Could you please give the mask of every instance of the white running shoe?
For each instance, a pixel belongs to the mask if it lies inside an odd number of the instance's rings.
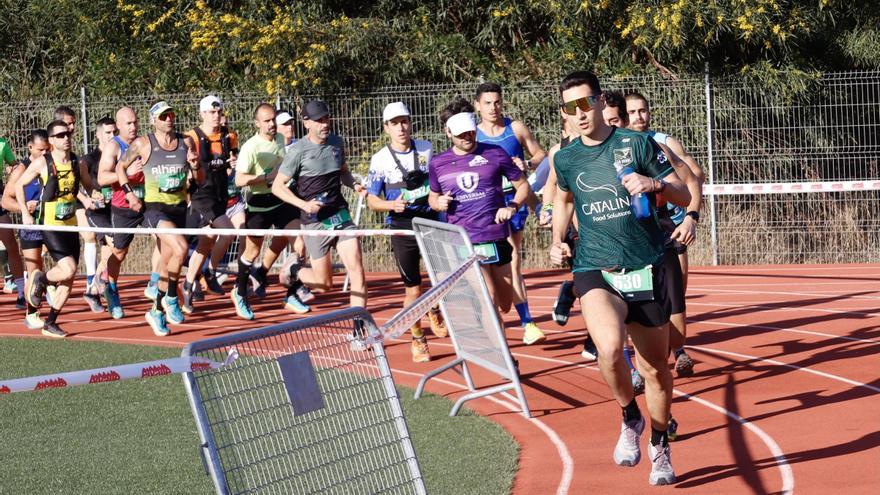
[[[671,452],[668,444],[664,447],[651,445],[649,450],[652,460],[652,469],[649,478],[650,485],[667,485],[675,483],[676,479],[673,468],[671,464]]]
[[[620,466],[633,467],[639,463],[641,455],[639,442],[640,436],[645,427],[645,421],[643,417],[631,425],[626,422],[622,422],[621,430],[619,438],[613,453],[614,462]]]

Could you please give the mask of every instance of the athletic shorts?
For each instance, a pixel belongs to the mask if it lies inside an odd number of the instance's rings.
[[[185,224],[187,228],[202,228],[211,225],[215,219],[226,214],[226,209],[225,202],[221,203],[206,204],[204,200],[200,202],[194,202],[189,206]]]
[[[299,218],[299,209],[287,203],[283,204],[271,210],[263,212],[256,212],[246,211],[245,227],[248,229],[269,229],[273,227],[277,229],[284,229],[290,222]]]
[[[43,242],[52,259],[57,262],[67,257],[72,257],[78,265],[80,253],[80,238],[78,233],[72,232],[43,231]]]
[[[473,244],[474,250],[479,254],[486,249],[492,249],[492,245],[494,245],[494,251],[498,254],[495,257],[480,261],[480,265],[488,265],[503,266],[511,263],[512,259],[513,247],[506,239]]]
[[[158,203],[150,202],[145,204],[144,217],[144,222],[148,227],[155,228],[159,227],[159,223],[163,221],[171,222],[177,228],[182,228],[186,226],[187,210],[186,204],[182,203],[175,205],[170,205],[163,203]]]
[[[666,283],[666,271],[662,264],[653,266],[653,286],[654,300],[648,301],[626,301],[628,311],[625,319],[626,323],[634,322],[647,327],[658,327],[668,323],[670,314],[670,304],[668,296],[669,289]],[[621,295],[605,281],[600,271],[574,272],[575,293],[579,299],[589,291],[595,289],[601,289],[623,299]]]
[[[85,215],[89,226],[97,228],[112,228],[113,224],[112,225],[111,211],[109,207],[97,210],[86,210]],[[110,233],[96,233],[96,235],[102,244],[106,244],[106,239],[113,235]]]
[[[683,254],[687,252],[687,246],[668,237],[668,236],[672,234],[677,227],[677,225],[673,222],[671,218],[665,217],[659,217],[659,223],[661,228],[665,233],[667,237],[666,244],[667,242],[667,249],[671,246],[674,248],[677,254]]]
[[[306,235],[303,239],[309,257],[313,259],[318,259],[322,258],[328,254],[331,248],[335,247],[342,240],[346,240],[354,237],[321,236],[315,237]],[[301,227],[302,230],[328,230],[321,222],[314,222],[316,223],[304,224]],[[332,230],[355,230],[359,227],[349,220],[338,225]]]
[[[685,291],[681,266],[676,249],[672,246],[667,246],[664,252],[663,269],[666,272],[665,279],[670,305],[670,314],[678,314],[686,312]]]
[[[113,228],[133,228],[145,225],[143,214],[135,211],[129,208],[120,208],[115,206],[111,206],[111,219]],[[130,245],[134,238],[134,234],[124,233],[113,233],[113,244],[116,249],[125,249]]]
[[[239,201],[230,206],[228,206],[225,211],[226,216],[230,219],[241,213],[245,213],[245,205],[243,201]]]
[[[512,232],[518,232],[524,230],[527,218],[528,218],[528,209],[526,205],[523,205],[513,214],[509,222]],[[513,199],[515,195],[515,191],[505,192],[505,204],[509,204]]]
[[[391,236],[390,241],[400,275],[405,287],[413,287],[420,286],[422,281],[420,268],[421,254],[416,240],[414,236]],[[392,219],[389,228],[395,229],[412,230],[412,219]]]
[[[26,249],[41,248],[43,245],[43,231],[39,230],[19,230],[19,238],[22,249]],[[34,217],[38,217],[39,210],[34,213]]]

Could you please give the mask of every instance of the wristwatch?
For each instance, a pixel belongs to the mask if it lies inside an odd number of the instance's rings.
[[[700,215],[698,211],[689,211],[684,215],[691,217],[695,222],[699,222],[700,218]]]

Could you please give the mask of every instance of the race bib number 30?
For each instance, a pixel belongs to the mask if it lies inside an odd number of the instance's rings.
[[[652,266],[649,265],[645,267],[637,270],[623,271],[601,271],[603,279],[617,291],[627,301],[649,301],[654,299],[653,284]]]

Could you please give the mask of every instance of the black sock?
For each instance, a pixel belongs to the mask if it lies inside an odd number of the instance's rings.
[[[35,313],[37,310],[37,308],[31,305],[26,299],[26,303],[27,311],[26,315],[29,315]]]
[[[296,281],[293,283],[299,283],[301,284],[298,277],[298,273],[302,267],[302,265],[298,264],[292,264],[290,267],[290,271],[291,281]]]
[[[675,349],[674,348],[673,353],[675,358],[678,359],[681,355],[685,353],[684,348],[682,347],[679,348]]]
[[[287,292],[286,297],[295,296],[296,294],[297,287],[293,284],[292,284],[287,288]]]
[[[262,263],[255,270],[254,268],[254,272],[257,278],[262,281],[266,277],[268,273],[268,269],[264,267]]]
[[[659,431],[652,427],[651,436],[651,445],[664,447],[668,445],[668,433],[666,429]]]
[[[634,397],[630,403],[626,406],[622,408],[624,421],[628,423],[631,422],[636,422],[642,418],[638,405]]]
[[[173,298],[177,297],[178,284],[178,280],[169,278],[167,292],[168,297]]]
[[[243,298],[245,298],[247,294],[247,289],[251,267],[251,262],[247,261],[240,257],[238,261],[239,268],[236,280],[236,288],[239,295]]]
[[[60,312],[54,308],[50,308],[50,310],[45,323],[52,324],[56,323],[57,318]]]
[[[164,310],[161,304],[162,299],[164,298],[166,293],[160,290],[159,290],[155,301],[153,307],[154,310],[160,312],[164,312]]]

